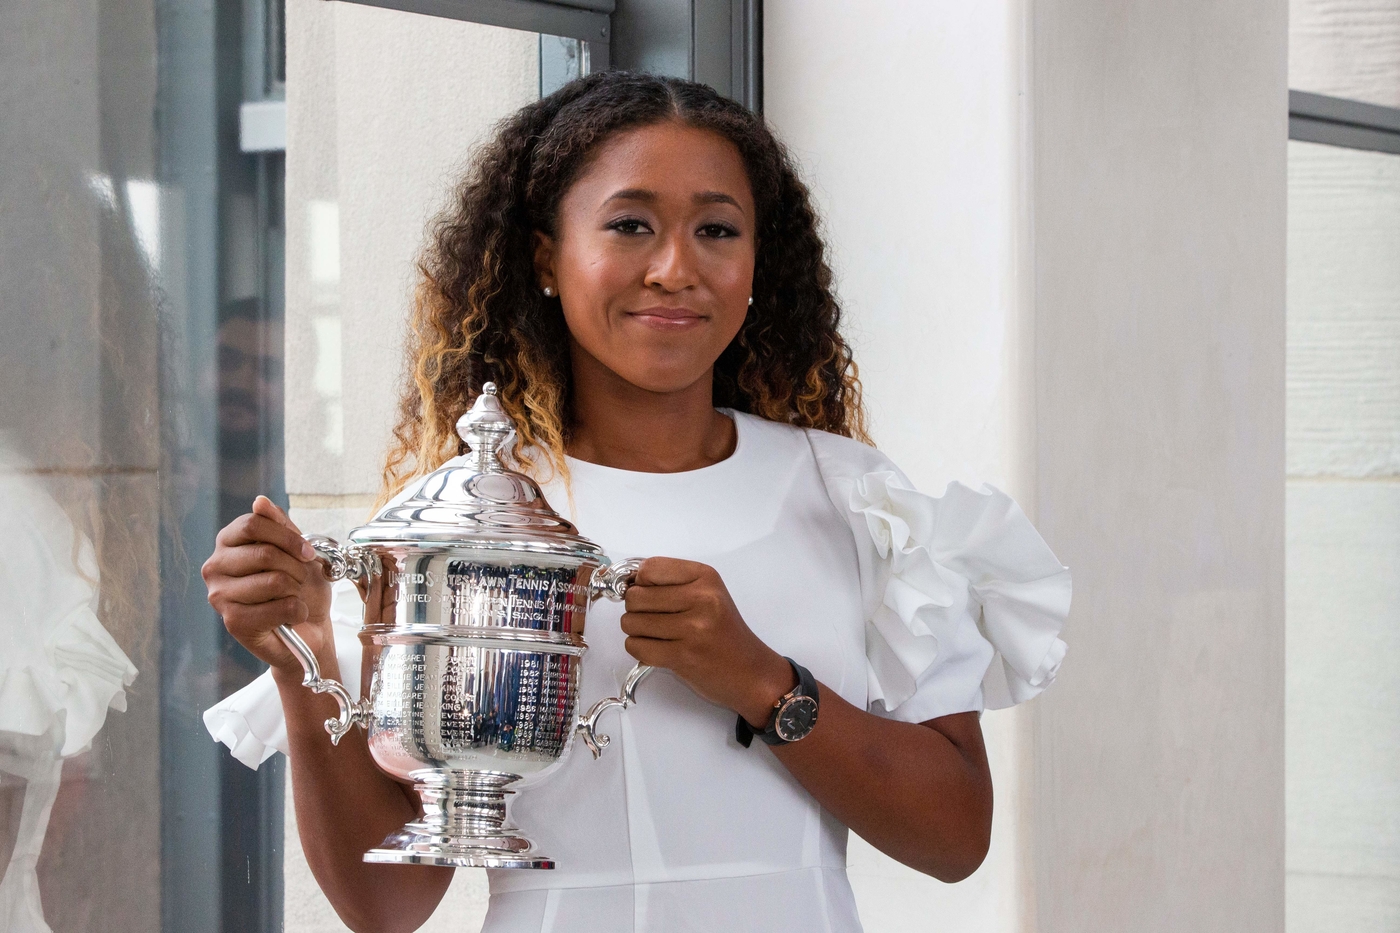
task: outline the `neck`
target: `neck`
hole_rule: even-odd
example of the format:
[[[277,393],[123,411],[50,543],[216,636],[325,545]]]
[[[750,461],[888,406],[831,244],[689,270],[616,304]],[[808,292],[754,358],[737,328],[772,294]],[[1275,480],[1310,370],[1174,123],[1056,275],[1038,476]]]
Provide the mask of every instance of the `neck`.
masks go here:
[[[724,460],[733,452],[737,439],[733,422],[713,409],[712,370],[687,388],[672,392],[654,392],[632,385],[576,348],[574,355],[573,427],[567,453],[578,459],[608,467],[638,472],[670,473],[698,469]]]

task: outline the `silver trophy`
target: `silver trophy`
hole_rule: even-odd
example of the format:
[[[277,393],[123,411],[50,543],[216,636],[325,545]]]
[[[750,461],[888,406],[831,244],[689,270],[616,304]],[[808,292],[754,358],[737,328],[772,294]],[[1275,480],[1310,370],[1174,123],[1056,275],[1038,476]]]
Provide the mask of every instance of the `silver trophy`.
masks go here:
[[[338,700],[341,715],[324,723],[334,744],[355,724],[367,729],[369,749],[378,767],[397,780],[414,782],[425,812],[364,855],[367,862],[498,868],[553,868],[555,864],[506,820],[510,785],[557,762],[577,732],[596,758],[610,739],[597,731],[598,716],[612,706],[627,708],[650,667],[634,666],[619,695],[598,701],[581,717],[575,717],[588,607],[599,596],[621,601],[641,561],[614,563],[549,506],[533,479],[503,467],[497,453],[515,432],[489,382],[472,408],[456,425],[471,451],[466,464],[444,467],[422,478],[407,498],[382,510],[367,524],[351,531],[347,546],[320,536],[308,536],[331,578],[357,581],[366,599],[362,684],[368,684],[368,697],[356,700],[339,681],[322,679],[315,657],[297,633],[284,626],[276,632],[305,667],[304,685]]]

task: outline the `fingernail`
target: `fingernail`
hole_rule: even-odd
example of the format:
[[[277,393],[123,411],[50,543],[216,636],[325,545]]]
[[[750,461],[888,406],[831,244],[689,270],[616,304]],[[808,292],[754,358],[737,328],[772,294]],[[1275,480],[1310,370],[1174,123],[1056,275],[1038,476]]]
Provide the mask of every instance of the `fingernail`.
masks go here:
[[[302,552],[304,560],[311,560],[316,558],[316,551],[309,542],[303,541]]]

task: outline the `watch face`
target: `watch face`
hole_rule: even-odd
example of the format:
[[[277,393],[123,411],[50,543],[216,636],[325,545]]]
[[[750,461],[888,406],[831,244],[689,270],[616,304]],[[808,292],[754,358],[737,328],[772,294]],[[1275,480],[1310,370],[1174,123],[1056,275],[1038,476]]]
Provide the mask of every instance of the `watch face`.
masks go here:
[[[807,736],[816,725],[818,706],[816,699],[805,696],[791,697],[779,710],[774,725],[774,730],[784,742],[795,742]]]

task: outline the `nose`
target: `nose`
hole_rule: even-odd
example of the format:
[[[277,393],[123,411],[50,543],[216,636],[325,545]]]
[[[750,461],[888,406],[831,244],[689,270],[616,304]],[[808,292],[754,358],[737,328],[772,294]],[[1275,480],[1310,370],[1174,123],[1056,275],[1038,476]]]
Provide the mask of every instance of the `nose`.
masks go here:
[[[656,250],[651,259],[644,284],[650,288],[657,288],[670,293],[679,292],[699,284],[694,252],[689,237],[678,230],[658,238]]]

